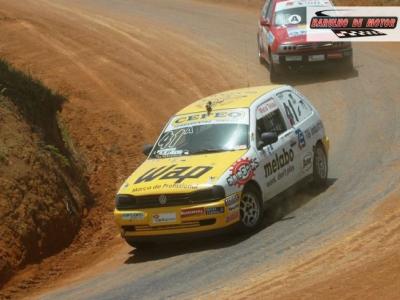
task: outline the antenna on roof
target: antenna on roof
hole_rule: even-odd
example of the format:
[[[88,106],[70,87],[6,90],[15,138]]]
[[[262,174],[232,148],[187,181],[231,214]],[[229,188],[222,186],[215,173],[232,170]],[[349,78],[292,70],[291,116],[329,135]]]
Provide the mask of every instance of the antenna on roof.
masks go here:
[[[210,100],[206,105],[207,114],[210,115],[212,111],[212,103]]]

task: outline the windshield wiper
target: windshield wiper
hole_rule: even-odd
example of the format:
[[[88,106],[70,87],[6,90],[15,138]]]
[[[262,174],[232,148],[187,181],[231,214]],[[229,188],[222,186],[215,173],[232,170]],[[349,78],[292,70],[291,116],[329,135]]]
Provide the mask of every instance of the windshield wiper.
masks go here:
[[[230,149],[221,149],[223,148],[217,149],[208,148],[206,149],[202,149],[198,151],[194,152],[196,153],[192,153],[190,154],[195,154],[212,153],[228,151],[233,151]]]

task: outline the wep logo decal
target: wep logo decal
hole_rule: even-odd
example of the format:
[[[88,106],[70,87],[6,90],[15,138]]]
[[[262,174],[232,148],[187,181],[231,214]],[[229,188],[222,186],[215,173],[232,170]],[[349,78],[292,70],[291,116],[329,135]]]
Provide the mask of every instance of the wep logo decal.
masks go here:
[[[142,182],[148,182],[152,181],[156,179],[161,180],[176,179],[176,183],[180,183],[187,179],[194,179],[199,178],[208,172],[213,168],[209,166],[204,166],[190,167],[192,166],[179,167],[176,165],[172,165],[170,166],[165,166],[158,168],[153,168],[149,170],[135,181],[135,185]]]

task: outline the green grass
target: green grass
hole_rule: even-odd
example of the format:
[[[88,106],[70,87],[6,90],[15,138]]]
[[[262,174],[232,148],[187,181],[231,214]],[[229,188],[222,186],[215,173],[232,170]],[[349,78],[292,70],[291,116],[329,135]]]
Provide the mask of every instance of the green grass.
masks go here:
[[[51,153],[53,157],[57,159],[60,163],[62,167],[66,168],[67,167],[71,167],[71,165],[69,159],[64,155],[63,155],[57,147],[53,145],[45,145],[43,149]]]
[[[6,152],[0,149],[0,163],[5,163],[7,160],[7,156]]]

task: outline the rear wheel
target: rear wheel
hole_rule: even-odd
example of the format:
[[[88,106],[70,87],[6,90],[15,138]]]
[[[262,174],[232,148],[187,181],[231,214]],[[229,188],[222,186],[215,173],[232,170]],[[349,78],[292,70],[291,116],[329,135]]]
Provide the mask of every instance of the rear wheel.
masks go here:
[[[344,71],[350,72],[354,70],[353,57],[354,56],[352,56],[344,58],[343,63],[343,68],[346,70]]]
[[[250,232],[256,229],[261,224],[263,217],[263,211],[262,207],[261,196],[258,190],[252,185],[247,185],[244,189],[242,193],[240,204],[240,221],[239,223],[240,227],[240,231],[246,233]]]
[[[328,176],[328,161],[327,156],[323,147],[321,144],[317,144],[316,148],[315,149],[313,165],[313,176],[314,182],[316,186],[322,186],[326,185]]]

